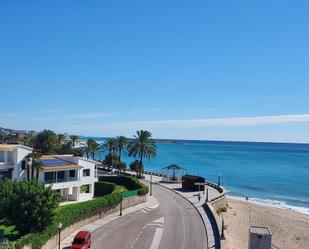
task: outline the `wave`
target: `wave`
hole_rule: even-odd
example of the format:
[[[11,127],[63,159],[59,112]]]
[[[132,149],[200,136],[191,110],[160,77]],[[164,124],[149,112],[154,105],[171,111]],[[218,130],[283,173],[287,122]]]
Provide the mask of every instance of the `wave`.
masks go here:
[[[257,204],[269,207],[273,207],[282,209],[296,212],[304,214],[309,214],[309,208],[303,207],[293,206],[286,203],[282,201],[267,199],[253,198],[249,198],[249,200],[247,200],[251,203]],[[245,201],[246,200],[244,197],[236,196],[230,196],[229,194],[229,198],[237,200]]]

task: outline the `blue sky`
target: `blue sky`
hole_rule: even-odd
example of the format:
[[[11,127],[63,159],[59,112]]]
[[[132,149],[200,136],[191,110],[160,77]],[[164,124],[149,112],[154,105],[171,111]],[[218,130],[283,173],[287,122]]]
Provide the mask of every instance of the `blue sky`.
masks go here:
[[[129,136],[137,129],[148,128],[157,138],[180,138],[222,140],[309,142],[309,28],[309,1],[236,1],[59,1],[2,1],[0,3],[0,87],[1,91],[0,106],[0,126],[21,129],[32,129],[39,130],[47,128],[60,132],[76,133],[84,135],[111,136],[122,134]]]

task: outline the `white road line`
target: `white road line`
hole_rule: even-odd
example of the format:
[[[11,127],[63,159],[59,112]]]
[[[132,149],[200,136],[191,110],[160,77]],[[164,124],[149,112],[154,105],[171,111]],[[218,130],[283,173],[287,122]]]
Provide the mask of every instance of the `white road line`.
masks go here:
[[[157,228],[155,232],[154,236],[150,249],[158,249],[160,244],[163,233],[163,228]]]
[[[171,198],[172,201],[174,202],[180,213],[182,218],[183,230],[184,235],[183,236],[183,246],[182,248],[184,249],[185,247],[185,243],[186,231],[184,219],[183,212],[182,214],[181,209],[177,203],[174,199],[175,198]]]

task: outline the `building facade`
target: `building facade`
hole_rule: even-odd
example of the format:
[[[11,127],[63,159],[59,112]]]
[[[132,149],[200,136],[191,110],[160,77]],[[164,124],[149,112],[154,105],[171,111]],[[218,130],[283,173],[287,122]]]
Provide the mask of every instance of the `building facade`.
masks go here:
[[[97,168],[98,162],[70,155],[44,155],[39,160],[42,164],[39,170],[38,181],[39,181],[59,192],[61,197],[61,201],[82,201],[92,199],[94,195],[94,184],[98,181],[97,174]],[[28,162],[27,155],[32,152],[32,148],[20,145],[12,145],[0,144],[0,178],[7,178],[19,180],[27,179],[27,168]]]

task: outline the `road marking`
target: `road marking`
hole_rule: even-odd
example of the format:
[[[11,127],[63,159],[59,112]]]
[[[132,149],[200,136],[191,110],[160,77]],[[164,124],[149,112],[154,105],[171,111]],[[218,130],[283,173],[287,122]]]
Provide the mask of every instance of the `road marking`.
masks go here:
[[[182,214],[181,209],[177,203],[174,199],[175,198],[171,198],[171,199],[175,204],[179,211],[181,215],[183,228],[183,234],[184,232],[183,239],[183,246],[182,248],[184,249],[185,248],[185,244],[186,230],[184,219],[183,212]]]
[[[154,236],[150,249],[158,249],[160,244],[163,233],[163,228],[157,228],[155,232]]]

